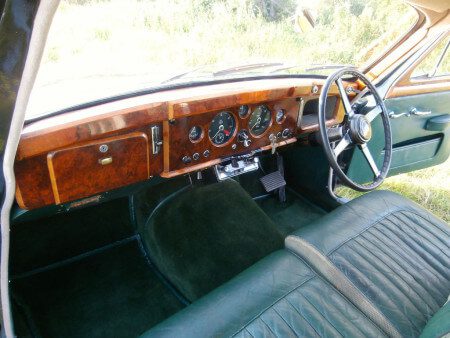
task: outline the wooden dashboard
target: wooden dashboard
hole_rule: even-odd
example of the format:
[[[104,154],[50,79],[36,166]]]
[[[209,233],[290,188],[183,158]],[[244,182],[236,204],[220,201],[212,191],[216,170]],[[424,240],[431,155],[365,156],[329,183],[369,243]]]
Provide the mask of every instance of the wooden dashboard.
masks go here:
[[[317,115],[307,110],[315,105],[324,81],[316,79],[289,79],[259,80],[211,85],[165,91],[116,101],[47,118],[28,125],[23,129],[15,163],[16,185],[16,198],[20,208],[29,209],[78,200],[137,182],[146,180],[154,176],[171,177],[197,171],[214,165],[231,156],[270,149],[273,141],[279,146],[295,142],[299,134],[317,131]],[[336,86],[331,88],[330,98],[334,100],[327,118],[328,124],[332,125],[342,122],[343,112]],[[213,119],[217,116],[222,124],[221,116],[226,116],[230,122],[230,131],[223,127],[212,136]],[[262,125],[261,116],[256,113],[262,110],[268,112]],[[248,139],[245,143],[241,134],[243,130],[247,132]],[[189,134],[194,126],[197,133]],[[355,87],[355,83],[344,84]],[[248,112],[244,115],[242,106]],[[191,140],[190,135],[197,138]]]

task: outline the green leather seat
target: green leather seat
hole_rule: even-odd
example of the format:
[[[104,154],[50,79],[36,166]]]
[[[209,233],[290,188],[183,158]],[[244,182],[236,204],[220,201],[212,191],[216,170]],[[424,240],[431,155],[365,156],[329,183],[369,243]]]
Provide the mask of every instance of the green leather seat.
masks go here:
[[[293,250],[282,250],[271,254],[230,281],[144,334],[143,337],[187,337],[236,336],[260,337],[279,336],[355,336],[368,337],[393,335],[386,327],[373,320],[371,310],[364,307],[334,285],[332,275],[328,277],[326,271],[337,270],[354,290],[349,292],[359,294],[388,322],[386,326],[395,328],[393,336],[419,336],[428,320],[445,302],[450,291],[450,234],[447,225],[408,200],[389,192],[372,192],[341,207],[314,223],[298,231],[286,239],[286,245]],[[324,270],[314,258],[299,255],[295,248],[297,238],[307,240],[333,268]]]
[[[388,317],[396,328],[405,336],[410,337],[419,336],[428,320],[444,305],[450,293],[450,227],[416,204],[394,193],[385,191],[375,191],[340,207],[317,222],[312,223],[293,234],[300,237],[313,245],[331,260],[335,266],[345,274],[351,282],[367,296],[374,305]],[[293,238],[287,237],[286,244]]]

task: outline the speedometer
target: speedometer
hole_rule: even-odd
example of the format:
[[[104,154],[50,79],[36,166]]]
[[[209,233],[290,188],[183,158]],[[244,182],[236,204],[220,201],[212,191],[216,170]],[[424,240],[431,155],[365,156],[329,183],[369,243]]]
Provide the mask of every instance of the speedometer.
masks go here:
[[[217,114],[213,119],[210,124],[208,134],[210,139],[213,144],[218,146],[226,144],[230,139],[234,136],[236,128],[236,124],[234,116],[230,112],[224,111]]]
[[[272,119],[271,115],[271,111],[269,109],[266,105],[260,105],[254,109],[250,117],[249,122],[249,129],[250,133],[254,136],[260,136],[269,128]]]

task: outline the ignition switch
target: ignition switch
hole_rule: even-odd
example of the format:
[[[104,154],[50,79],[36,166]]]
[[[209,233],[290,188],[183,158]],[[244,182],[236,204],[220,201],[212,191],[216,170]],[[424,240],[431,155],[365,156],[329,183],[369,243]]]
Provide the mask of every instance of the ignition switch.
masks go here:
[[[245,130],[243,130],[238,133],[238,142],[243,143],[244,147],[249,147],[251,143],[251,139],[250,139],[247,131]]]

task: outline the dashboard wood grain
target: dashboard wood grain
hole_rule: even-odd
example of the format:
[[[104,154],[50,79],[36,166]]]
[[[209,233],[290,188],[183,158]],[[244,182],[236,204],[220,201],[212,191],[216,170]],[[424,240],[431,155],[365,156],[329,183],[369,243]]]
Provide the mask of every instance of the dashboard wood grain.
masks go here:
[[[298,128],[299,100],[304,97],[318,98],[325,80],[314,78],[279,78],[225,83],[162,91],[101,104],[43,119],[25,126],[22,133],[16,157],[15,170],[17,184],[16,198],[20,207],[31,209],[81,198],[130,184],[132,175],[137,180],[156,175],[171,177],[202,169],[218,163],[226,156],[270,149],[269,134],[279,135],[286,128],[293,134],[286,138],[276,139],[279,146],[295,142],[296,135],[317,129],[316,125]],[[148,155],[138,154],[127,157],[126,152],[144,151],[142,147],[127,146],[114,156],[119,160],[137,168],[135,172],[129,171],[130,175],[124,175],[122,171],[129,172],[124,168],[117,169],[114,174],[96,175],[91,170],[95,157],[89,147],[110,140],[119,139],[135,133],[146,136],[148,145]],[[252,108],[265,103],[273,113],[271,124],[267,132],[259,137],[251,137],[250,147],[244,147],[237,139],[238,130],[248,129],[248,117],[243,119],[238,116],[237,108],[244,103]],[[209,125],[215,114],[224,110],[229,111],[236,117],[236,131],[231,141],[222,147],[214,147],[208,137]],[[84,149],[77,166],[68,168],[74,171],[73,177],[63,170],[60,163],[54,163],[63,154],[76,153],[68,149]],[[162,146],[159,152],[153,154],[151,126],[158,126],[161,133]],[[189,128],[194,125],[200,125],[204,134],[202,140],[191,144],[188,137]],[[280,125],[273,120],[278,109],[286,110],[286,118]],[[185,156],[193,157],[196,152],[199,158],[186,165],[181,159]],[[337,123],[343,117],[337,114],[330,123]],[[338,89],[333,85],[329,94],[338,95]],[[83,187],[76,187],[76,181],[83,182]],[[205,151],[209,151],[209,156],[204,156]],[[86,176],[91,182],[83,181]],[[144,167],[148,168],[144,176]],[[75,187],[72,192],[68,187]],[[357,84],[345,83],[352,86]]]

